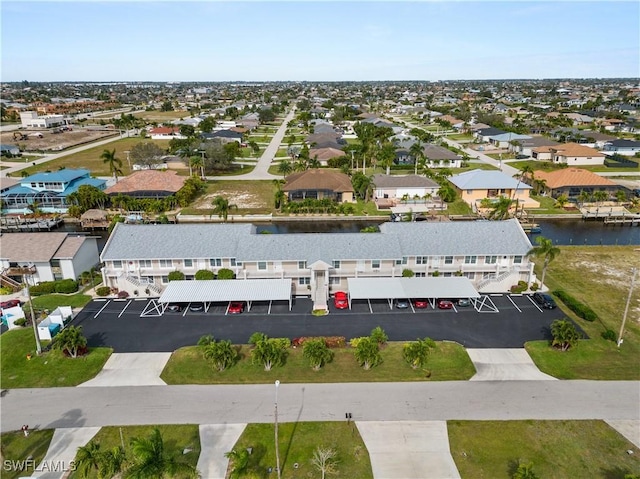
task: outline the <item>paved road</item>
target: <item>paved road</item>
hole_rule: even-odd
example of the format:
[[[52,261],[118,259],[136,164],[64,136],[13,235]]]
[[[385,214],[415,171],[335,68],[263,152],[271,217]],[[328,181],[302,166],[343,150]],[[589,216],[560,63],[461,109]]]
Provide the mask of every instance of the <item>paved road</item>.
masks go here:
[[[207,179],[236,180],[265,180],[281,178],[281,176],[270,174],[268,170],[277,153],[278,149],[284,138],[288,122],[294,118],[295,114],[295,108],[293,108],[286,116],[279,128],[258,161],[255,167],[251,172],[244,175],[227,176],[219,177],[207,177]]]
[[[341,421],[349,411],[355,421],[448,420],[581,419],[636,420],[640,419],[640,383],[636,381],[528,381],[484,382],[455,381],[447,382],[300,384],[281,384],[278,393],[278,414],[281,422],[306,421]],[[273,421],[275,387],[273,383],[259,385],[106,387],[86,388],[17,389],[5,391],[0,401],[2,415],[1,432],[15,430],[27,422],[32,428],[89,427],[114,425],[194,423],[198,424],[247,423],[265,423]],[[277,369],[265,373],[265,379],[274,380],[278,377]]]

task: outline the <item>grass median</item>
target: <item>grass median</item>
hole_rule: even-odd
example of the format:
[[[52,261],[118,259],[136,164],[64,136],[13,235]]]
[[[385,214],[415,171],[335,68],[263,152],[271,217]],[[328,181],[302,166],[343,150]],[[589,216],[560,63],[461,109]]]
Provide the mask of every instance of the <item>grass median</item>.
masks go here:
[[[239,346],[241,358],[237,364],[222,372],[215,371],[210,362],[203,358],[202,348],[195,346],[185,347],[174,352],[160,377],[168,384],[247,384],[272,383],[276,377],[282,382],[291,383],[387,382],[420,381],[467,380],[475,374],[475,370],[464,348],[456,343],[445,342],[437,343],[437,348],[432,354],[426,369],[413,369],[402,359],[402,342],[392,342],[380,351],[384,362],[369,370],[364,370],[357,364],[351,347],[333,349],[335,355],[333,361],[318,371],[313,371],[302,353],[302,348],[291,348],[285,365],[266,372],[262,366],[251,363],[250,347],[246,345]]]
[[[451,453],[462,478],[510,479],[520,463],[532,463],[536,477],[560,479],[588,478],[624,478],[626,474],[637,473],[640,469],[640,450],[602,421],[448,421],[448,428]],[[627,454],[628,449],[634,454]]]
[[[53,350],[45,352],[38,356],[35,352],[35,342],[34,333],[32,327],[10,330],[0,336],[0,385],[1,389],[24,388],[59,387],[66,387],[75,386],[95,377],[102,368],[112,352],[112,348],[90,348],[87,355],[73,359],[65,356],[60,350]]]
[[[632,246],[561,246],[561,253],[548,267],[545,282],[552,291],[559,288],[593,309],[598,314],[598,320],[589,322],[579,318],[560,303],[565,315],[580,325],[590,339],[582,341],[575,347],[566,352],[560,352],[549,347],[547,341],[534,341],[526,343],[525,347],[538,367],[544,372],[560,379],[640,380],[640,327],[638,316],[640,301],[640,288],[636,287],[632,296],[622,344],[619,349],[615,342],[603,339],[601,335],[607,329],[614,331],[617,337],[620,328],[631,281],[631,269],[639,264],[640,248]],[[536,264],[536,270],[540,278],[541,269]]]

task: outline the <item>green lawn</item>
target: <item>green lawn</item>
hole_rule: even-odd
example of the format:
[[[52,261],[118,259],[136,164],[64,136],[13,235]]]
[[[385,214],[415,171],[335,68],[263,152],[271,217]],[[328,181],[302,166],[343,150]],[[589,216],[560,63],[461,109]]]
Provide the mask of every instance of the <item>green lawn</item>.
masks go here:
[[[100,450],[108,450],[121,445],[124,441],[126,457],[131,458],[132,456],[130,442],[132,438],[148,437],[154,427],[156,427],[160,430],[163,440],[164,450],[174,452],[179,461],[188,463],[196,467],[201,449],[198,425],[159,425],[157,426],[124,426],[120,427],[116,426],[102,427],[93,440],[100,443]],[[87,477],[91,479],[98,477],[94,470]],[[80,474],[72,473],[69,478],[79,478]],[[181,453],[186,449],[192,449],[186,454]],[[122,430],[122,441],[120,433]]]
[[[567,167],[563,165],[557,165],[548,161],[525,160],[521,161],[509,162],[509,166],[520,169],[521,170],[525,165],[530,166],[535,170],[553,171],[565,168]],[[579,166],[579,168],[594,172],[640,172],[640,167],[636,168],[620,168],[608,167],[604,165],[599,165],[595,166]],[[493,157],[495,155],[488,155]]]
[[[159,140],[143,139],[138,137],[134,138],[132,137],[114,141],[108,144],[92,148],[41,164],[24,169],[29,175],[41,171],[56,171],[63,167],[68,169],[85,168],[91,171],[92,175],[97,176],[110,176],[110,172],[108,166],[99,158],[105,149],[111,150],[116,149],[116,157],[122,160],[122,166],[123,176],[129,175],[132,171],[129,167],[125,151],[130,151],[137,144],[141,142],[153,142],[161,148],[167,149],[170,140]]]
[[[279,423],[278,428],[278,438],[280,462],[283,479],[322,477],[311,461],[317,447],[333,449],[336,453],[336,474],[328,477],[367,479],[373,478],[368,452],[354,423],[338,422],[323,423],[319,422],[300,422],[296,423]],[[248,469],[257,473],[255,477],[276,478],[275,470],[269,475],[268,468],[275,468],[276,462],[274,424],[249,424],[237,442],[234,449],[239,450],[252,448]]]
[[[75,386],[92,378],[100,371],[112,352],[112,348],[91,348],[88,356],[72,359],[64,356],[61,351],[53,350],[36,357],[34,333],[31,327],[10,330],[0,336],[0,387],[4,389],[19,388],[62,387]],[[27,359],[27,354],[32,354],[31,360]]]
[[[32,296],[33,305],[35,310],[47,310],[52,311],[61,306],[70,306],[73,308],[82,308],[92,300],[91,296],[78,293],[73,295],[59,294],[52,294],[40,296]]]
[[[162,379],[169,384],[241,384],[272,383],[275,378],[288,383],[320,383],[361,382],[466,380],[475,374],[475,370],[464,348],[454,343],[439,343],[436,350],[432,355],[428,368],[430,375],[424,370],[413,370],[402,358],[402,343],[390,343],[382,351],[383,363],[368,371],[361,368],[355,360],[352,349],[348,347],[334,350],[335,354],[334,360],[319,371],[313,371],[302,355],[302,348],[290,349],[285,366],[265,372],[262,366],[251,364],[249,346],[245,345],[240,346],[241,360],[234,366],[223,372],[216,372],[202,356],[202,349],[196,346],[182,348],[174,352],[161,375]]]
[[[519,462],[532,463],[537,478],[565,479],[586,478],[623,479],[627,473],[639,474],[640,468],[640,450],[602,421],[447,421],[451,452],[462,479],[511,479]],[[634,454],[627,454],[626,450],[632,450]]]
[[[526,212],[534,215],[537,214],[570,214],[581,215],[580,211],[577,209],[568,209],[560,208],[555,206],[556,200],[553,198],[546,196],[541,196],[531,195],[531,198],[540,203],[540,208],[526,208]]]
[[[545,281],[551,290],[561,288],[593,309],[600,318],[593,323],[578,318],[563,306],[564,314],[575,320],[591,339],[587,341],[581,341],[575,349],[562,353],[551,349],[546,341],[527,342],[525,347],[538,367],[544,372],[558,378],[567,379],[640,380],[640,326],[631,307],[625,329],[624,342],[619,349],[614,342],[603,340],[600,334],[609,328],[618,335],[631,279],[631,268],[638,265],[637,246],[562,246],[560,255],[549,265]],[[635,288],[631,305],[640,303],[640,290]],[[535,268],[539,278],[541,273],[539,259]],[[558,318],[563,316],[559,310]]]
[[[22,431],[3,433],[0,437],[3,463],[1,477],[4,479],[11,479],[30,476],[43,459],[47,451],[54,432],[53,428],[44,430],[31,430],[28,437],[25,437]],[[26,461],[28,458],[31,461],[18,463],[13,461]]]
[[[473,212],[470,206],[463,200],[458,198],[452,203],[447,204],[447,210],[445,210],[444,214],[451,215],[472,215]]]

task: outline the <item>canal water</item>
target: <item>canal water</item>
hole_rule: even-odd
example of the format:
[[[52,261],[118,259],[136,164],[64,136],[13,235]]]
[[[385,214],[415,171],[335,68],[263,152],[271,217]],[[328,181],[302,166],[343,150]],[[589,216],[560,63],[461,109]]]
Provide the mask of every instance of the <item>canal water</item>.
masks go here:
[[[551,239],[558,245],[640,245],[640,226],[606,226],[600,221],[584,221],[580,219],[542,219],[535,221],[541,226],[541,233],[528,235],[531,241],[535,245],[535,237],[542,236]],[[380,221],[291,221],[282,222],[255,223],[258,232],[267,232],[275,234],[308,233],[349,233],[358,232],[365,227],[380,224]],[[101,251],[108,237],[106,231],[95,231],[89,233],[99,237],[98,244]],[[73,224],[66,224],[54,231],[79,231],[78,226]]]

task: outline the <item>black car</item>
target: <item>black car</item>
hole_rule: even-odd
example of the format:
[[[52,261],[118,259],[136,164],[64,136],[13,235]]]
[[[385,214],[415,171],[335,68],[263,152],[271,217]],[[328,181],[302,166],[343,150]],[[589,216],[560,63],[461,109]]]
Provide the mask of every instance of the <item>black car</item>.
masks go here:
[[[189,310],[193,312],[199,312],[204,310],[204,304],[200,302],[194,302],[196,303],[191,303],[189,307]]]
[[[183,308],[182,309],[182,305],[175,303],[169,303],[167,307],[167,311],[172,312],[181,312]]]
[[[534,301],[539,304],[542,308],[549,309],[555,309],[557,305],[554,300],[550,295],[536,292],[533,296]]]

